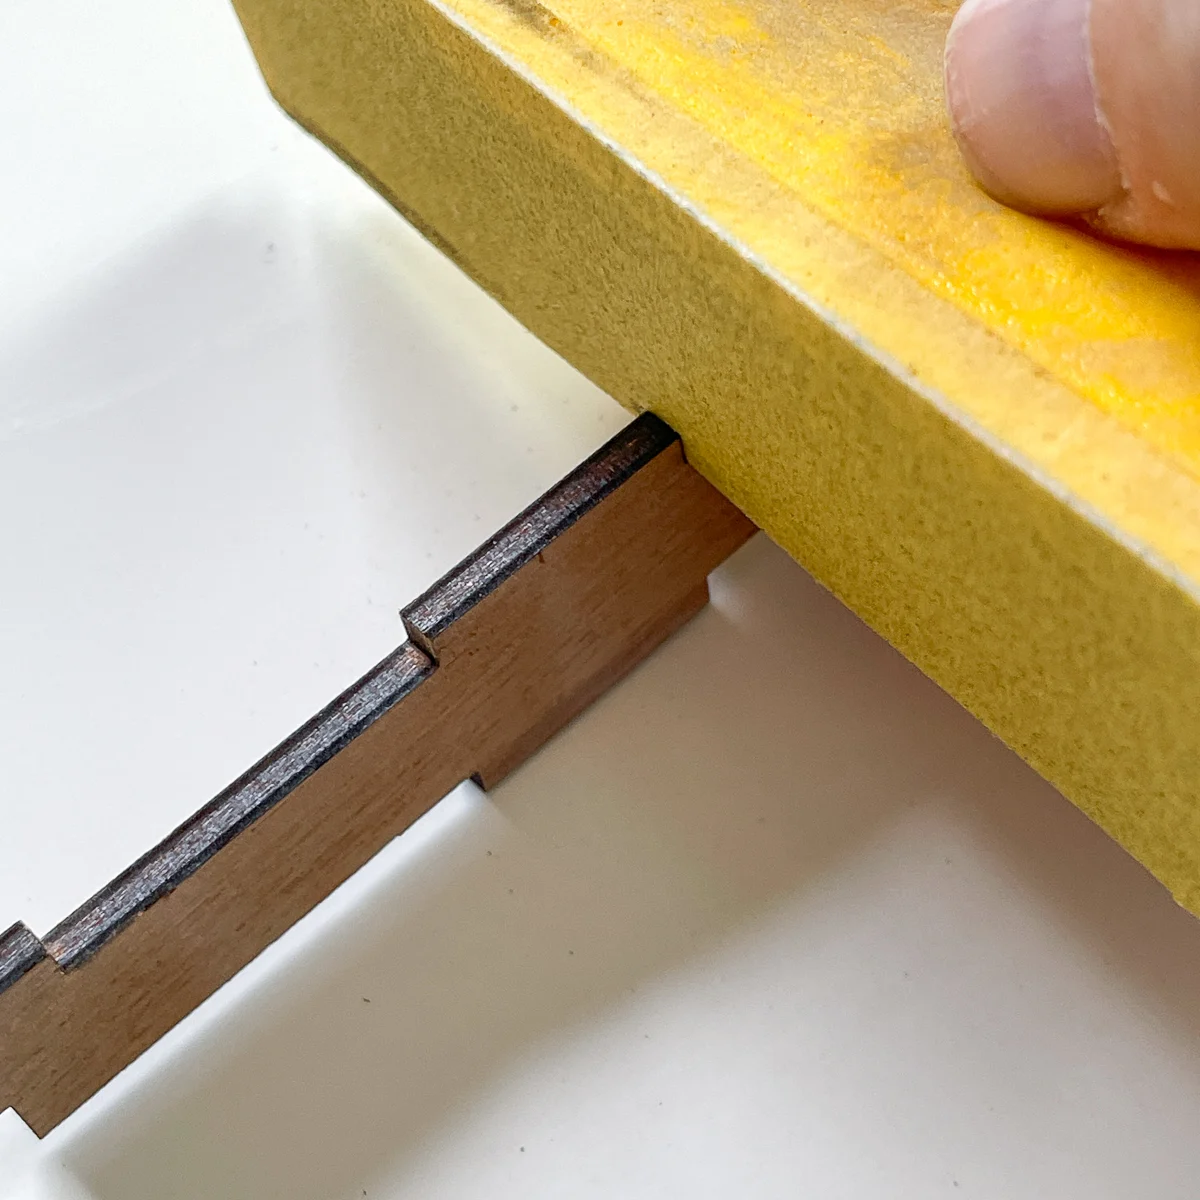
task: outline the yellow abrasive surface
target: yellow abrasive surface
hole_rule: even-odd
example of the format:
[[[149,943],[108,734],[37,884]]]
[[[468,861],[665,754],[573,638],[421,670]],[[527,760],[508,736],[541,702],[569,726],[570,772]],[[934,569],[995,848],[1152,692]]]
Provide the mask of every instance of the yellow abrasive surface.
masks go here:
[[[1194,912],[1200,910],[1200,269],[1196,258],[1117,249],[1069,228],[1003,211],[974,187],[959,162],[942,111],[940,52],[954,5],[937,0],[302,0],[234,0],[268,82],[285,108],[351,163],[537,334],[632,409],[652,408],[681,431],[691,460],[803,564],[1129,848]]]

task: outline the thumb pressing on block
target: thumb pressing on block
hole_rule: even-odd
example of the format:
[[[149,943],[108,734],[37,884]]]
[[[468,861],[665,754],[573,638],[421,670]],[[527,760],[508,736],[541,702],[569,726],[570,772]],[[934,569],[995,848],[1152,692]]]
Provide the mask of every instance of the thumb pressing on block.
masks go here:
[[[1102,233],[1159,247],[1200,248],[1200,4],[1193,0],[966,0],[952,24],[945,50],[946,97],[954,130],[965,159],[981,185],[998,200],[1032,213],[1053,216],[1081,216]]]

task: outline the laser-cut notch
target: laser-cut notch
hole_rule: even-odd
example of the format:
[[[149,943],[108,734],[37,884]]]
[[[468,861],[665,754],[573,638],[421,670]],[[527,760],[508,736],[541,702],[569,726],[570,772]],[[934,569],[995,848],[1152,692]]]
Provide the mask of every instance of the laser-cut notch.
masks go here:
[[[685,462],[678,438],[660,420],[641,416],[404,611],[409,640],[40,941],[21,924],[0,935],[0,1110],[11,1105],[40,1136],[54,1127],[454,787],[470,777],[491,788],[705,604],[708,574],[753,532],[753,525]]]

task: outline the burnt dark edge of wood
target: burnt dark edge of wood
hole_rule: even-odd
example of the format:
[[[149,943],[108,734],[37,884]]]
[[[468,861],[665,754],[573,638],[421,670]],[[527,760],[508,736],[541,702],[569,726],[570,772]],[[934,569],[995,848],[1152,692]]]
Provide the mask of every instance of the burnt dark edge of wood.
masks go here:
[[[249,825],[253,824],[432,674],[434,665],[422,651],[407,641],[339,696],[66,919],[44,939],[45,948],[64,970],[80,966],[140,913],[184,881]]]
[[[410,638],[436,660],[434,639],[546,548],[555,539],[654,458],[679,440],[678,434],[652,413],[643,413],[630,424],[401,612]]]
[[[0,935],[0,993],[11,986],[46,957],[48,953],[43,943],[21,922],[16,922]]]
[[[18,922],[0,939],[0,993],[49,954],[64,971],[82,965],[132,920],[184,881],[248,826],[254,823],[419,685],[437,666],[431,642],[656,456],[679,441],[678,435],[655,415],[644,412],[402,612],[410,639],[344,692],[40,940]],[[348,720],[345,714],[363,697],[367,702]]]

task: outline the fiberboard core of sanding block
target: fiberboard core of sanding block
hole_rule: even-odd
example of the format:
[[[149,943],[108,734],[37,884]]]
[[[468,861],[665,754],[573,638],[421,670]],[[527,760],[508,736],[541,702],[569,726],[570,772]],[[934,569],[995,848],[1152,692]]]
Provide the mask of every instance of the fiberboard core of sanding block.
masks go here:
[[[1200,301],[1200,264],[1193,256],[1134,251],[1003,209],[977,190],[958,159],[943,111],[940,53],[955,5],[929,0],[235,0],[269,87],[286,110],[351,164],[530,329],[629,408],[654,410],[683,434],[690,461],[817,577],[1133,852],[1194,913],[1200,910]]]

